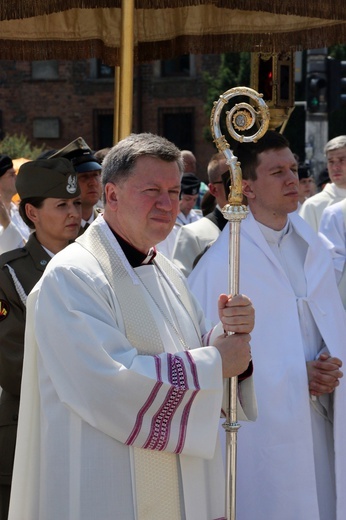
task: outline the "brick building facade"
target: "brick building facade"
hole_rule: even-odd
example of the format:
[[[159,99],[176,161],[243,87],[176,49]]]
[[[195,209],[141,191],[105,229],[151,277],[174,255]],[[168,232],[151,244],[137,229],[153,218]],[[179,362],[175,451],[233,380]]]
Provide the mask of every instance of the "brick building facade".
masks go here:
[[[47,149],[59,149],[81,135],[94,150],[113,145],[114,70],[104,66],[96,59],[79,61],[50,61],[42,62],[0,61],[0,139],[6,134],[24,134],[32,144],[40,146],[44,144]],[[204,72],[216,74],[219,64],[219,57],[214,55],[189,55],[162,62],[159,61],[136,66],[134,78],[133,132],[147,131],[160,134],[174,141],[180,148],[193,150],[197,158],[199,175],[204,181],[207,163],[211,155],[216,152],[215,146],[204,139],[204,131],[209,125],[209,115],[205,112],[206,86],[203,77]]]

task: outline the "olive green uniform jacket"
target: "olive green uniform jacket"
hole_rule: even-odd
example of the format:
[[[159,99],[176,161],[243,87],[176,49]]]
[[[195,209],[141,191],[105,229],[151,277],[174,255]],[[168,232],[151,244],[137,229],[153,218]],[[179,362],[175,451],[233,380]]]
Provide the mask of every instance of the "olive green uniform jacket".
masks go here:
[[[24,346],[24,338],[26,307],[26,297],[43,274],[45,268],[51,258],[39,243],[33,233],[24,247],[7,252],[0,256],[0,385],[2,389],[0,400],[0,486],[11,484],[17,425]]]

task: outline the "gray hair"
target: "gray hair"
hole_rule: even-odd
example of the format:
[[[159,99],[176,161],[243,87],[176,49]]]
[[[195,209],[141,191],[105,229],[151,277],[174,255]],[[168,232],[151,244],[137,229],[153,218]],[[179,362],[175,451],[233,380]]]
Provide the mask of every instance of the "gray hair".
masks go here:
[[[340,135],[328,141],[324,148],[324,153],[326,154],[330,151],[335,150],[346,147],[346,135]]]
[[[110,182],[117,183],[124,181],[132,174],[136,164],[137,159],[143,156],[149,156],[160,159],[167,162],[176,162],[182,176],[184,169],[184,165],[180,150],[175,145],[165,138],[151,133],[146,133],[134,134],[134,133],[123,139],[113,147],[108,152],[102,164],[102,178],[103,192],[104,194],[105,185]]]

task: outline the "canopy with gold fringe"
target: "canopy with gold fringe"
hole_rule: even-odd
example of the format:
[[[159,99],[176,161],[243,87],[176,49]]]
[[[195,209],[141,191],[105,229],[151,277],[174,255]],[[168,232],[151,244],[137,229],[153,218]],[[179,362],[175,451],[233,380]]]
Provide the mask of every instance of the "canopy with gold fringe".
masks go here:
[[[232,0],[136,0],[134,20],[134,62],[140,62],[166,58],[186,53],[217,53],[231,51],[254,51],[297,50],[305,48],[317,48],[346,42],[346,17],[345,2],[336,0]],[[83,59],[96,56],[109,65],[118,65],[120,60],[122,0],[14,0],[0,3],[0,59],[38,60],[49,59]]]

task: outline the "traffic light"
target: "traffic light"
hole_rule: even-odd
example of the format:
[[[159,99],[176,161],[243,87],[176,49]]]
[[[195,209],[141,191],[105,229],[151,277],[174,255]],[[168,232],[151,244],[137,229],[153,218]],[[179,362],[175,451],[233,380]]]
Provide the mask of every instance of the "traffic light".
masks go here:
[[[328,112],[332,112],[339,109],[344,106],[346,106],[346,61],[340,61],[334,58],[328,57],[327,60],[328,86],[327,101],[328,99]]]
[[[306,82],[307,89],[306,98],[308,111],[313,114],[323,114],[327,112],[327,93],[328,81],[327,58],[323,56],[320,56],[308,61],[307,68],[307,84]]]

